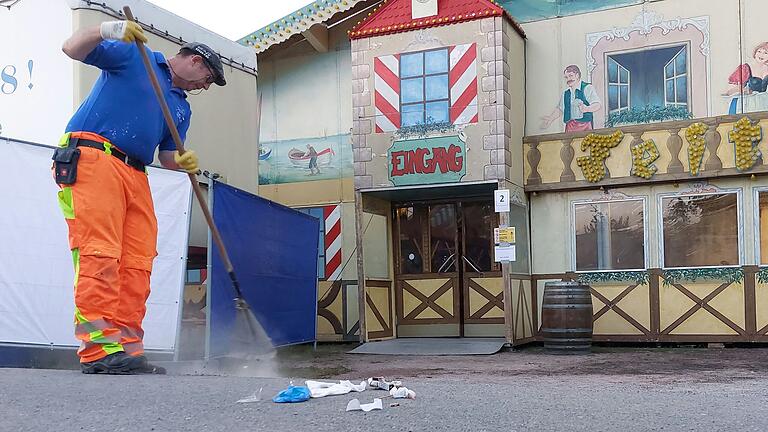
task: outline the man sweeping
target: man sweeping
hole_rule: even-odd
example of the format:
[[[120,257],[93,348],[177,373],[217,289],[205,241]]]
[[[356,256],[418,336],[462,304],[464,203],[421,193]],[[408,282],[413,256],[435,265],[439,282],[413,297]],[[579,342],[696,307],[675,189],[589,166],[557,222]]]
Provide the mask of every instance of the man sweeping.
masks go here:
[[[163,167],[198,172],[198,158],[190,149],[180,156],[177,151],[153,91],[135,41],[147,41],[140,25],[131,21],[110,21],[98,26],[77,31],[61,47],[69,57],[100,69],[101,74],[87,97],[71,119],[54,155],[54,174],[60,187],[59,201],[69,228],[69,241],[75,269],[75,332],[82,345],[78,351],[82,373],[136,374],[141,373],[165,373],[164,369],[148,363],[144,355],[142,323],[150,290],[150,276],[156,251],[157,224],[145,166],[153,162],[155,150],[159,147],[158,158]],[[166,59],[160,52],[147,51],[183,141],[190,124],[191,110],[186,98],[186,91],[208,89],[213,82],[222,87],[226,83],[220,58],[206,44],[190,43],[183,46],[176,56]]]

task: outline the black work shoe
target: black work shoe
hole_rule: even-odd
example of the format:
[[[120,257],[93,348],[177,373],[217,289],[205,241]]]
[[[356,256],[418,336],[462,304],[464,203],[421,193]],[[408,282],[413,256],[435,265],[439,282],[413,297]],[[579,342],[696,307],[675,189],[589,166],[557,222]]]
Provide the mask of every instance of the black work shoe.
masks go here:
[[[81,372],[85,374],[96,374],[100,373],[113,374],[131,374],[132,358],[124,352],[115,352],[95,361],[81,363]]]
[[[139,355],[131,358],[130,373],[135,374],[155,374],[166,375],[166,369],[162,367],[154,365],[148,362],[144,355]]]

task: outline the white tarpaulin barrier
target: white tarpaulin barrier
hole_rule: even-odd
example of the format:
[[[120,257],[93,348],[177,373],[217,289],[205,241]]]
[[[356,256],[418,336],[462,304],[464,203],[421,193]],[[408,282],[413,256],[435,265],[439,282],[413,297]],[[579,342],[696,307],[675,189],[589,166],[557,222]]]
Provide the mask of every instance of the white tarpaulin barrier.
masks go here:
[[[0,302],[0,343],[11,343],[74,346],[80,345],[74,336],[73,266],[67,238],[67,227],[57,201],[58,188],[53,181],[51,171],[52,148],[33,145],[0,139],[0,171],[4,179],[0,192]],[[158,242],[158,256],[154,262],[147,313],[144,323],[146,349],[174,350],[179,322],[181,290],[183,286],[188,234],[191,185],[185,173],[149,167],[149,178],[159,227]]]

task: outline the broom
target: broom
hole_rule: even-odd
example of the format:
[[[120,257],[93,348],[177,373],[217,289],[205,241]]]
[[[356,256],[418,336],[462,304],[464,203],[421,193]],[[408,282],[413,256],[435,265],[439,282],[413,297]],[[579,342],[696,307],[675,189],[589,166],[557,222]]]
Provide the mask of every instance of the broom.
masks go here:
[[[206,221],[211,231],[213,239],[217,247],[230,279],[235,293],[234,301],[236,314],[234,326],[231,332],[226,357],[241,360],[250,360],[272,354],[274,349],[270,339],[254,315],[244,298],[232,264],[218,229],[214,222],[195,174],[188,173],[191,184]],[[148,56],[141,41],[136,40],[139,51],[167,125],[179,154],[184,154],[185,150],[177,129],[171,115],[159,83]],[[127,19],[136,22],[129,6],[124,6],[123,11]],[[259,99],[259,118],[261,108]]]

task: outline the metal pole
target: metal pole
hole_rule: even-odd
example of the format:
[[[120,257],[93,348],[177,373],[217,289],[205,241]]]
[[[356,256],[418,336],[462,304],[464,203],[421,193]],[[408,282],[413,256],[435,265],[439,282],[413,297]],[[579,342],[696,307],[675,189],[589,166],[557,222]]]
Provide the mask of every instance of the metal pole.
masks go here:
[[[189,204],[187,210],[187,234],[184,242],[186,246],[183,251],[181,256],[183,271],[181,281],[181,287],[179,299],[179,304],[177,322],[176,340],[174,350],[174,361],[178,363],[180,356],[180,342],[182,330],[182,323],[184,304],[184,292],[186,284],[187,263],[191,225],[192,201],[192,192],[190,188],[188,198],[189,196]]]
[[[207,245],[207,258],[206,267],[207,271],[206,286],[206,302],[205,306],[206,310],[205,347],[205,355],[204,359],[206,364],[210,359],[210,347],[211,325],[211,303],[212,281],[213,277],[212,272],[212,233],[209,225],[208,224]],[[214,187],[215,180],[209,178],[208,185],[208,190],[207,199],[209,210],[212,214],[213,211]]]
[[[317,349],[317,338],[318,324],[317,326],[318,318],[318,314],[319,304],[318,306],[319,298],[319,279],[317,276],[317,269],[316,267],[315,278],[315,299],[314,306],[315,304],[314,325],[314,337],[313,350],[316,351]],[[315,256],[317,257],[319,250],[319,241],[316,235],[316,247]],[[320,220],[319,219],[318,223],[323,225],[324,221]],[[317,259],[316,261],[317,265],[320,265]],[[317,230],[319,232],[319,226]]]

